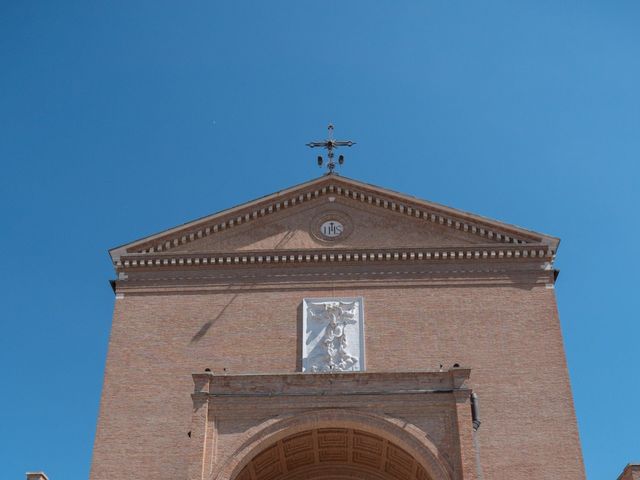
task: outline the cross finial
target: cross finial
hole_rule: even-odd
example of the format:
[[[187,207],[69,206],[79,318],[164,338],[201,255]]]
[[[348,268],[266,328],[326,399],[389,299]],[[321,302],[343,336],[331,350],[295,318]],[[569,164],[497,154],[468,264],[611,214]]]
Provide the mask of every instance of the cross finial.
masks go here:
[[[327,175],[333,174],[336,167],[334,160],[334,154],[333,150],[339,147],[345,146],[350,147],[356,143],[352,141],[341,141],[333,139],[333,124],[328,124],[328,139],[320,142],[312,142],[305,144],[311,148],[319,147],[327,149],[327,158],[328,156],[327,166],[328,170]],[[322,166],[324,161],[322,156],[320,154],[317,158],[318,166]],[[342,165],[344,162],[344,156],[339,154],[338,164]]]

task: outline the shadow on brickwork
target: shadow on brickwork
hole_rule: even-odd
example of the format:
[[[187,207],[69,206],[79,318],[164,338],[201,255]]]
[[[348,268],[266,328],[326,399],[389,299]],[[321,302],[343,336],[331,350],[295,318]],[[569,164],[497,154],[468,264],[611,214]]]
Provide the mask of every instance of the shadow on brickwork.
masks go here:
[[[238,297],[239,293],[235,293],[231,298],[224,306],[216,316],[216,317],[206,322],[195,335],[191,338],[191,343],[194,343],[198,341],[204,336],[205,336],[208,331],[215,322],[220,319],[227,309],[235,300]]]

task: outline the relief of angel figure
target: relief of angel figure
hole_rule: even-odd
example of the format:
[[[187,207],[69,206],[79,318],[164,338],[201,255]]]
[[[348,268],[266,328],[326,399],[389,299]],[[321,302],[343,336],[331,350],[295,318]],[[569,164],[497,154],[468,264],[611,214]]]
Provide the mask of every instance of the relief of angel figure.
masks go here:
[[[354,316],[354,309],[352,304],[350,309],[344,307],[338,302],[324,303],[324,311],[322,317],[330,319],[321,342],[324,348],[325,360],[323,371],[343,371],[352,370],[355,365],[359,361],[357,357],[353,356],[348,353],[348,341],[345,329],[347,325],[358,323]]]

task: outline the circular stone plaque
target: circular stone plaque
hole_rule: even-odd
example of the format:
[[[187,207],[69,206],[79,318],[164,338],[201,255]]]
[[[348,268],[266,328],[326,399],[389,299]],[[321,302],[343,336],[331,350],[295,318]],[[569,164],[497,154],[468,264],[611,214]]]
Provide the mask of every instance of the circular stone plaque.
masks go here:
[[[330,238],[336,238],[342,235],[344,231],[344,226],[339,220],[335,219],[330,219],[323,222],[320,227],[320,233],[324,236]]]
[[[341,241],[347,238],[351,233],[353,229],[353,222],[349,215],[341,211],[335,210],[326,211],[314,217],[310,223],[310,234],[317,239],[326,242],[330,242]]]

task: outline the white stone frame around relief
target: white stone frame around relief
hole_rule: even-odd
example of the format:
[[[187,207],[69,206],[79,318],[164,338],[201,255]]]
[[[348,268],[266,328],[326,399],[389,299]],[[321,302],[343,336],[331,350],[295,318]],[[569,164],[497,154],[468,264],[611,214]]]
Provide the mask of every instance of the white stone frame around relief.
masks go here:
[[[365,371],[364,301],[362,297],[324,297],[320,298],[304,298],[302,304],[303,309],[302,320],[301,350],[302,354],[302,371],[310,373],[322,373],[348,371]],[[333,323],[333,331],[328,329]]]

